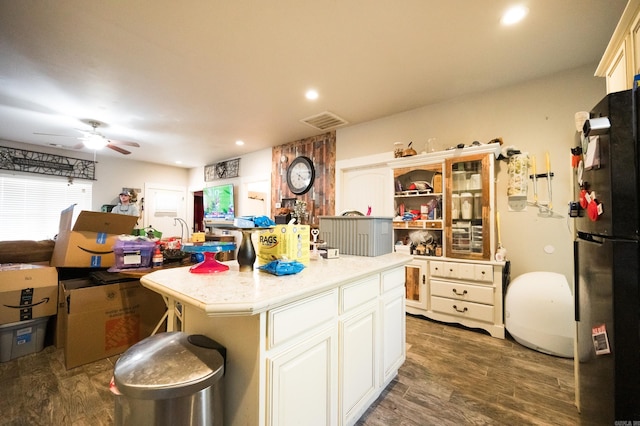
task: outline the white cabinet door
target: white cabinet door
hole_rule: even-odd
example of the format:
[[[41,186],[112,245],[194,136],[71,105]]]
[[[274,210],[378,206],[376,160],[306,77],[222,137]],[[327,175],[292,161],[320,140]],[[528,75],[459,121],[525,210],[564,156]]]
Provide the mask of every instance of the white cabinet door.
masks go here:
[[[606,71],[606,77],[607,93],[622,91],[628,89],[627,58],[627,41],[625,40],[621,45],[610,66]]]
[[[377,389],[376,377],[377,355],[377,331],[378,301],[366,304],[366,308],[358,313],[340,321],[341,333],[340,380],[341,388],[341,416],[344,424],[351,424],[360,417],[368,405],[364,405]]]
[[[341,191],[336,191],[340,195],[336,202],[336,214],[345,210],[356,210],[366,214],[369,205],[372,209],[372,215],[377,216],[391,216],[394,214],[393,199],[393,181],[391,172],[389,168],[385,166],[383,167],[347,170],[343,171],[341,182]],[[369,190],[374,187],[376,190]]]
[[[383,296],[382,303],[382,316],[381,320],[382,344],[382,384],[390,380],[397,370],[404,362],[406,355],[405,303],[403,288],[401,287],[390,291]]]
[[[267,424],[277,426],[317,425],[322,426],[336,424],[337,415],[338,389],[337,359],[338,337],[336,325],[295,345],[289,350],[267,358],[269,391],[267,397]]]

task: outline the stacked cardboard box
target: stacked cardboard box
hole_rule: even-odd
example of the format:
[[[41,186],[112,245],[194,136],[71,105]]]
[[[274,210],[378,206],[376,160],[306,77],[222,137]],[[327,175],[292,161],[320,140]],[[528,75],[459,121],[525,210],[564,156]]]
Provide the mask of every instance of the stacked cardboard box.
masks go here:
[[[64,346],[65,364],[68,369],[122,353],[131,346],[151,334],[163,318],[166,308],[163,298],[159,294],[141,286],[139,280],[97,285],[90,279],[81,278],[60,281],[60,299],[56,332],[59,346]]]
[[[124,253],[122,245],[116,246],[120,235],[130,235],[137,221],[136,217],[101,212],[81,211],[73,225],[73,205],[61,213],[59,231],[50,264],[59,268],[61,278],[57,290],[58,299],[55,341],[57,347],[64,347],[65,364],[68,369],[122,353],[131,346],[151,334],[162,319],[166,309],[163,298],[158,294],[141,286],[137,278],[129,278],[122,281],[96,280],[89,276],[100,273],[110,275],[103,269],[114,266],[124,266]],[[147,263],[151,252],[145,247],[136,258],[140,265]],[[116,257],[116,250],[121,257]]]
[[[0,362],[5,362],[11,359],[39,351],[43,349],[46,326],[49,317],[56,314],[58,290],[57,270],[52,267],[27,264],[0,264]]]
[[[62,211],[60,220],[59,231],[54,248],[51,265],[58,267],[70,267],[91,268],[110,267],[115,265],[116,260],[113,248],[117,241],[119,235],[126,234],[131,234],[137,221],[137,217],[108,213],[85,211],[81,211],[72,228],[73,212],[73,205]]]

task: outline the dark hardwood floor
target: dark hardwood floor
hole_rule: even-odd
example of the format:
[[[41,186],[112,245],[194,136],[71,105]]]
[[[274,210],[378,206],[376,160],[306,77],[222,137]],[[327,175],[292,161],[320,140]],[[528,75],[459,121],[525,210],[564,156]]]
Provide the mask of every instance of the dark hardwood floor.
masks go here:
[[[493,338],[483,333],[430,321],[407,315],[407,358],[398,375],[358,422],[360,426],[421,425],[567,425],[590,424],[581,419],[574,404],[574,387],[573,360],[546,355],[520,345],[509,336],[504,340]]]
[[[566,425],[589,424],[581,420],[574,405],[573,360],[549,356],[521,346],[511,339],[495,339],[483,333],[438,323],[407,315],[407,359],[396,378],[357,424],[370,426],[413,425]],[[0,364],[0,425],[57,425],[92,426],[113,424],[113,396],[108,388],[117,356],[70,370],[65,370],[63,352],[49,345],[43,351]]]

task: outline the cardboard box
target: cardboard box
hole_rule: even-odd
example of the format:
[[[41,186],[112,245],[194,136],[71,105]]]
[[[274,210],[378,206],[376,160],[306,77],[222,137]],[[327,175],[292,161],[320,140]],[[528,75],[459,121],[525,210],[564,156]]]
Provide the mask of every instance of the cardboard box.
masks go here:
[[[275,227],[259,232],[258,239],[257,256],[259,265],[267,264],[273,260],[285,257],[290,260],[295,260],[307,266],[309,262],[310,248],[310,227],[307,225],[276,225]]]
[[[124,234],[131,234],[138,218],[131,216],[108,213],[85,211],[81,211],[72,229],[71,224],[73,217],[73,205],[61,212],[59,231],[54,248],[51,265],[58,267],[110,267],[115,265],[115,257],[113,249],[119,235]]]
[[[27,264],[0,264],[0,324],[4,324],[55,315],[57,310],[58,284],[58,276],[56,268],[47,266]]]
[[[65,365],[67,369],[72,368],[122,353],[131,346],[151,334],[161,320],[166,310],[166,306],[162,297],[157,293],[142,286],[139,281],[132,281],[106,285],[94,285],[90,279],[60,280],[61,292],[64,296],[58,314],[57,332],[64,343]]]

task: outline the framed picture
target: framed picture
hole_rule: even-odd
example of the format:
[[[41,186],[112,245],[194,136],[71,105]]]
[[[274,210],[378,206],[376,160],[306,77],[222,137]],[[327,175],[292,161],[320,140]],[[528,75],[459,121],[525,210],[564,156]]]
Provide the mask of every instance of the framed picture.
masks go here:
[[[237,159],[229,160],[205,166],[204,169],[204,176],[205,182],[209,182],[218,179],[224,179],[229,178],[238,177],[239,169],[239,163],[240,159],[238,157]]]
[[[294,209],[297,198],[283,198],[281,201],[281,208],[287,208],[293,211]]]

